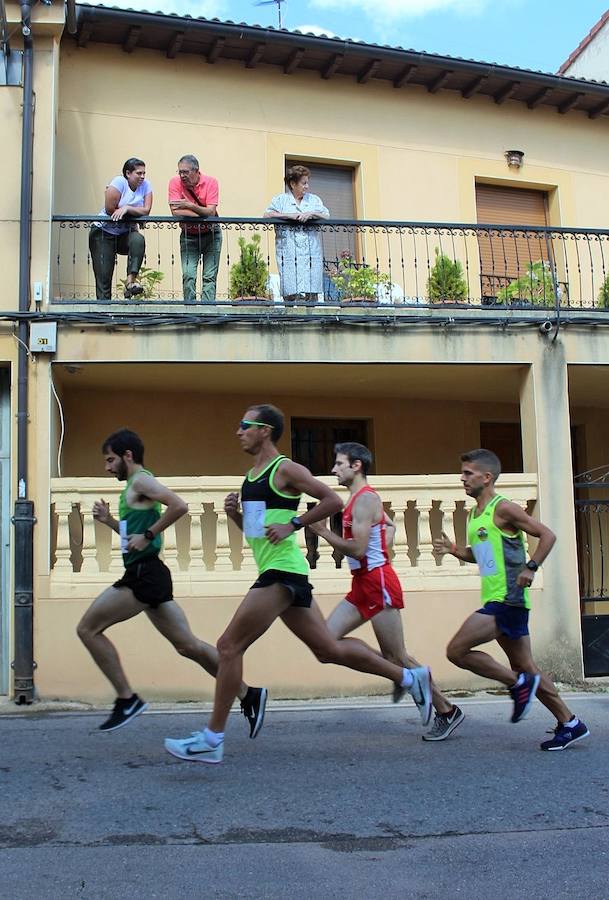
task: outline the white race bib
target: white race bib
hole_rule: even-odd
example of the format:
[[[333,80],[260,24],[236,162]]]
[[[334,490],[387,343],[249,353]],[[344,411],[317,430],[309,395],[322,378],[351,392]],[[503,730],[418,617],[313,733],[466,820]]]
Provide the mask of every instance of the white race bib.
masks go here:
[[[128,539],[127,524],[127,520],[120,520],[119,523],[120,547],[122,553],[128,553]]]
[[[266,505],[265,501],[242,501],[243,517],[243,531],[246,538],[265,538],[265,521]]]
[[[494,555],[492,545],[490,541],[483,541],[472,547],[472,551],[478,565],[480,574],[482,576],[496,575],[498,573],[497,564]]]

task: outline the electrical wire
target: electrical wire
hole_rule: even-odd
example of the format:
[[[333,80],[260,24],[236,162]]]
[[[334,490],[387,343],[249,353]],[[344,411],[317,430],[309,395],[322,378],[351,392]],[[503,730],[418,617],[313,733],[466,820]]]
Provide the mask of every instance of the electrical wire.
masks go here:
[[[53,377],[53,368],[51,364],[50,369],[50,381],[51,389],[57,403],[60,419],[61,427],[57,458],[57,465],[58,477],[62,478],[61,458],[62,456],[65,433],[65,423],[62,405],[59,397],[55,388]]]

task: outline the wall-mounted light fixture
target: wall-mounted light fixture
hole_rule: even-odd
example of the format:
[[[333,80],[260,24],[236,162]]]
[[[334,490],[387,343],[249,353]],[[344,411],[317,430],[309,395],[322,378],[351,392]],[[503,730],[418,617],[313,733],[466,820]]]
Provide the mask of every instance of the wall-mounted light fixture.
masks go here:
[[[507,150],[504,155],[507,161],[508,167],[518,169],[522,167],[523,163],[524,155],[524,151],[518,150]]]

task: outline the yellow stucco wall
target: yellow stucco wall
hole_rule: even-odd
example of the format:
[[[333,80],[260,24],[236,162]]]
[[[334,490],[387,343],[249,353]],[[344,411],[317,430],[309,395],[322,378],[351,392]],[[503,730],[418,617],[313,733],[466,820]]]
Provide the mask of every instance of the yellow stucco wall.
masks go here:
[[[608,134],[609,123],[573,114],[577,119],[540,108],[532,111],[515,102],[497,106],[482,97],[465,101],[456,93],[442,92],[432,97],[419,87],[396,90],[389,84],[372,81],[364,86],[340,75],[321,85],[317,73],[297,72],[288,78],[265,66],[250,71],[229,61],[212,66],[185,54],[171,61],[152,51],[140,50],[129,56],[115,46],[91,45],[83,50],[66,41],[62,46],[60,77],[56,212],[98,212],[105,183],[118,172],[125,159],[135,153],[145,159],[155,191],[155,214],[167,214],[166,185],[180,154],[191,152],[199,157],[203,169],[219,178],[221,189],[220,211],[226,215],[260,215],[273,194],[282,190],[283,161],[287,155],[357,165],[358,217],[443,221],[475,221],[473,178],[560,189],[560,225],[601,227],[605,224],[603,208],[609,200],[609,182],[603,137]],[[515,174],[507,168],[503,155],[505,148],[517,146],[525,151],[525,167]],[[315,116],[304,115],[314,104]]]

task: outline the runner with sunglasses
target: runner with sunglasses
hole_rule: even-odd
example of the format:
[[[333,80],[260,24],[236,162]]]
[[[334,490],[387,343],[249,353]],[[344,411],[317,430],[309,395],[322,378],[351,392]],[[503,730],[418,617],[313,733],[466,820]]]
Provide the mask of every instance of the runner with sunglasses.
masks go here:
[[[268,404],[250,406],[239,424],[237,435],[243,450],[255,460],[243,483],[240,508],[238,493],[230,493],[224,502],[227,514],[243,532],[253,551],[259,574],[218,643],[219,661],[213,712],[207,727],[185,739],[165,739],[165,749],[182,760],[217,764],[223,760],[224,731],[229,712],[241,681],[243,655],[249,646],[264,634],[276,619],[280,618],[292,633],[307,645],[320,662],[339,664],[355,670],[384,677],[411,692],[425,726],[431,717],[431,679],[429,669],[422,667],[408,669],[384,659],[360,640],[349,638],[338,640],[331,634],[312,595],[307,562],[296,541],[295,532],[304,526],[325,519],[342,509],[341,498],[307,469],[282,455],[275,446],[283,434],[284,418],[280,410]],[[296,516],[303,492],[320,502],[301,517]]]

